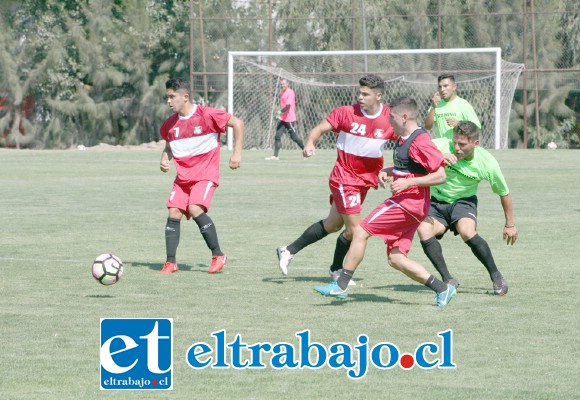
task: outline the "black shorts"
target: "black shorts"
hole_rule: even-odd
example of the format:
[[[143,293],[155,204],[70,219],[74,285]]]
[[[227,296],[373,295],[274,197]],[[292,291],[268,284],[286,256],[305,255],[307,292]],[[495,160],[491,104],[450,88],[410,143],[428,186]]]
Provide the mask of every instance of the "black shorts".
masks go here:
[[[445,226],[446,230],[451,230],[456,235],[458,234],[455,227],[455,223],[462,218],[470,218],[477,222],[477,206],[478,200],[476,195],[466,198],[460,199],[452,203],[448,203],[440,201],[432,197],[430,204],[429,216],[435,219]],[[438,240],[444,235],[442,234],[437,236]]]

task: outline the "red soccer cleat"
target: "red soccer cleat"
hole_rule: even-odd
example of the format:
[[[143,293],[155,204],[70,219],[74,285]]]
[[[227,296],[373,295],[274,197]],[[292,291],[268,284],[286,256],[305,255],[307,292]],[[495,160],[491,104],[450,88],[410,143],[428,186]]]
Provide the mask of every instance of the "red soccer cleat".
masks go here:
[[[208,270],[208,273],[213,274],[219,272],[227,263],[227,256],[223,255],[224,256],[212,256],[212,262]]]
[[[177,264],[169,262],[166,262],[163,266],[162,271],[161,269],[160,273],[165,274],[169,274],[174,273],[179,271]]]

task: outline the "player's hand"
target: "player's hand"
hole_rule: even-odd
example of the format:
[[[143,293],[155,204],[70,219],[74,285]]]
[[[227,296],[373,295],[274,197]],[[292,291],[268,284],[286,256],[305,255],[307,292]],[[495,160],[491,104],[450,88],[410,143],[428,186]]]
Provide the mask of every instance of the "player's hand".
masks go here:
[[[460,121],[454,118],[447,118],[446,120],[448,125],[452,127],[454,127],[458,125],[459,122]]]
[[[437,104],[441,99],[441,96],[439,92],[437,91],[432,97],[432,107],[435,108]]]
[[[386,171],[382,171],[378,173],[378,178],[380,185],[382,188],[386,188],[386,185],[387,183],[392,181],[392,175],[389,175]]]
[[[275,119],[280,120],[282,112],[281,110],[277,110],[275,115]]]
[[[506,240],[507,244],[509,245],[513,245],[517,241],[518,235],[517,229],[514,224],[513,226],[509,227],[504,226],[503,235],[503,239]]]
[[[443,155],[444,160],[446,165],[452,165],[456,163],[457,162],[457,158],[454,154],[450,153],[448,153]]]
[[[307,142],[304,147],[303,152],[303,156],[306,158],[308,158],[315,155],[315,148],[313,144]]]
[[[241,159],[241,155],[235,153],[230,157],[229,164],[230,169],[237,169],[240,167]]]
[[[404,178],[400,178],[396,180],[394,180],[391,184],[391,191],[393,195],[395,195],[402,192],[410,187],[411,185],[408,179]]]
[[[165,173],[169,171],[170,167],[170,163],[169,160],[162,160],[160,163],[160,170]]]

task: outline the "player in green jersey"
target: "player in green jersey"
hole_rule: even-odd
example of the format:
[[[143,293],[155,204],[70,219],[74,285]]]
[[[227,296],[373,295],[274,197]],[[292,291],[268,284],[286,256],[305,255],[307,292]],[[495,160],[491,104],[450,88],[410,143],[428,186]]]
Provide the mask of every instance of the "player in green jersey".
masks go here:
[[[425,121],[425,129],[430,130],[435,123],[436,129],[436,137],[440,138],[445,137],[449,139],[453,139],[453,128],[461,121],[471,121],[481,129],[481,124],[473,108],[469,102],[457,95],[457,85],[453,75],[442,75],[438,77],[438,91],[432,96],[432,105],[429,109]]]
[[[438,240],[449,230],[460,236],[488,271],[493,284],[494,294],[502,296],[508,292],[508,285],[496,265],[488,244],[476,231],[477,213],[477,191],[479,183],[484,179],[489,182],[493,192],[499,196],[505,217],[503,237],[507,244],[515,244],[518,235],[514,220],[511,196],[497,160],[486,150],[478,146],[480,130],[473,122],[460,121],[453,129],[453,140],[443,138],[432,140],[443,154],[446,162],[446,183],[431,187],[431,204],[428,217],[419,225],[418,232],[423,250],[441,276],[444,281],[458,287],[459,283],[449,272]]]

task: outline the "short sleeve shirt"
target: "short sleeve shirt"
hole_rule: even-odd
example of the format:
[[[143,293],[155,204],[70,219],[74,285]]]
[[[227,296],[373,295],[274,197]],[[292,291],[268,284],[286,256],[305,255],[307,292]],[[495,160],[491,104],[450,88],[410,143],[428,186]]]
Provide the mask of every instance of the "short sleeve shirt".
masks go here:
[[[228,122],[232,115],[225,111],[213,108],[196,105],[192,114],[187,117],[183,117],[176,113],[170,116],[163,124],[160,129],[160,136],[169,143],[177,173],[175,182],[181,184],[188,184],[200,181],[212,181],[217,186],[219,182],[220,134],[226,132]]]
[[[437,138],[445,137],[449,139],[453,139],[453,127],[447,123],[447,118],[453,118],[462,121],[469,121],[481,128],[481,124],[471,104],[466,100],[460,97],[457,97],[453,100],[448,102],[443,99],[440,100],[437,104],[434,115],[434,120],[437,130]]]
[[[500,196],[504,196],[510,193],[504,177],[497,161],[486,149],[479,147],[475,147],[473,158],[469,161],[464,159],[458,160],[455,164],[445,167],[447,177],[446,182],[440,185],[433,186],[431,189],[432,196],[438,200],[443,202],[452,203],[460,199],[476,195],[479,183],[484,179],[489,182],[493,192]],[[434,144],[440,149],[443,154],[453,153],[453,141],[445,138],[433,139]]]

